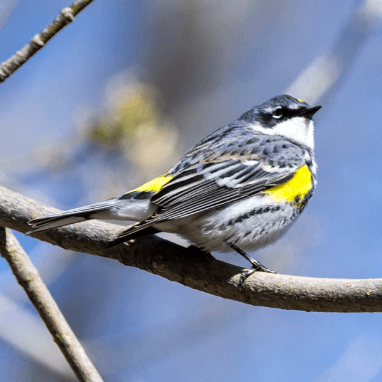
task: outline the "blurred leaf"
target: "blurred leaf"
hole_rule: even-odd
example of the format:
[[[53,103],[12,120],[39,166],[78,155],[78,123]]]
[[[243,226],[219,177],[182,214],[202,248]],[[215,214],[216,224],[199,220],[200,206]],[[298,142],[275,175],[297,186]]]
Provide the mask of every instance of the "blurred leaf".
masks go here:
[[[126,84],[122,82],[113,87],[113,91],[109,90],[112,94],[109,98],[110,107],[106,114],[102,117],[94,124],[89,127],[88,136],[92,142],[102,146],[110,146],[114,148],[121,149],[130,136],[140,125],[152,122],[160,118],[161,101],[161,97],[157,89],[149,84],[140,83]]]

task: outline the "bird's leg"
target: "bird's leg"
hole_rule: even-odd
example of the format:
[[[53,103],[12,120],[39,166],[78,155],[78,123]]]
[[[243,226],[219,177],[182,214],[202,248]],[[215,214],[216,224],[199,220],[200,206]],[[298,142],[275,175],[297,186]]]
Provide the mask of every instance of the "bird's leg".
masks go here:
[[[225,243],[231,248],[251,263],[252,267],[251,269],[248,269],[242,272],[240,280],[240,285],[243,285],[244,281],[252,274],[257,271],[277,274],[275,273],[278,273],[264,266],[258,261],[250,256],[238,247],[235,245],[231,243],[226,241]]]

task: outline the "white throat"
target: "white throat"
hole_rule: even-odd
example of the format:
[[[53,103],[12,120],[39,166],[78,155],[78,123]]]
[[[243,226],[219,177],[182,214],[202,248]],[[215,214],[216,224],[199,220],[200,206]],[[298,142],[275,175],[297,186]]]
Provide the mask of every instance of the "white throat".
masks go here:
[[[253,129],[261,132],[265,134],[274,135],[280,135],[293,140],[297,142],[305,145],[314,150],[314,124],[312,120],[304,117],[295,117],[282,122],[281,122],[272,128],[264,128],[257,124],[250,125]]]

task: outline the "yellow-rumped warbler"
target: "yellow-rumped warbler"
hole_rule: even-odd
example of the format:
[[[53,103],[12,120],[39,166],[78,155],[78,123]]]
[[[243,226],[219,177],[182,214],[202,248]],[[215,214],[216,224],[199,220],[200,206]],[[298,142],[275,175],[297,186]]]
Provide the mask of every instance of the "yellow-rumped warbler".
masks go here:
[[[167,232],[179,234],[205,251],[216,251],[225,252],[234,250],[251,262],[252,268],[242,274],[241,282],[255,270],[273,272],[245,253],[268,245],[282,236],[301,213],[312,195],[316,182],[316,164],[314,154],[314,126],[312,118],[321,106],[311,107],[306,103],[285,94],[271,99],[245,113],[233,123],[224,126],[208,136],[183,156],[181,160],[163,175],[127,193],[103,202],[32,220],[28,223],[34,228],[28,234],[34,233],[91,219],[127,220],[138,222],[121,233],[118,238],[109,244],[113,245],[141,236],[162,232]]]

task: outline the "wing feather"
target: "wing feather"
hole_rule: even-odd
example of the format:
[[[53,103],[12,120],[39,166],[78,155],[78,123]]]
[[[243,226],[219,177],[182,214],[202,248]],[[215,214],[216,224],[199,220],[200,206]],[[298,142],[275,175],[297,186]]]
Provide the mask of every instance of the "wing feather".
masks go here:
[[[264,153],[260,155],[254,155],[248,160],[248,147],[239,140],[235,144],[230,150],[219,156],[216,152],[207,153],[203,158],[209,157],[209,163],[191,161],[189,165],[182,164],[182,160],[189,160],[193,151],[189,152],[174,168],[176,172],[180,172],[173,179],[164,185],[160,191],[151,197],[151,202],[159,207],[154,214],[144,221],[138,223],[122,233],[120,238],[128,238],[131,234],[161,222],[183,218],[198,213],[216,208],[247,198],[288,181],[293,177],[296,170],[305,164],[304,156],[300,148],[296,146],[292,147],[293,156],[288,162],[288,167],[284,164],[285,160],[283,151],[273,149],[286,142],[280,138],[275,138],[269,143],[264,144],[264,140],[258,140],[252,152],[258,150],[260,146]],[[198,152],[198,148],[194,148],[194,152]],[[269,152],[276,153],[270,156]],[[293,146],[289,141],[289,147]]]

